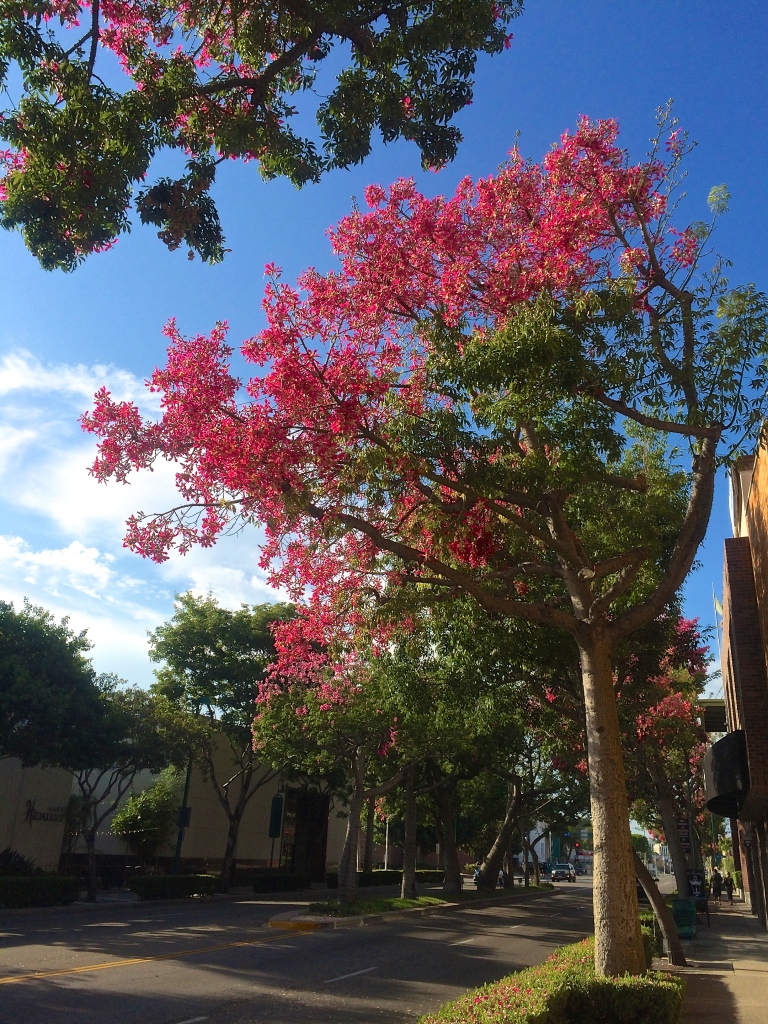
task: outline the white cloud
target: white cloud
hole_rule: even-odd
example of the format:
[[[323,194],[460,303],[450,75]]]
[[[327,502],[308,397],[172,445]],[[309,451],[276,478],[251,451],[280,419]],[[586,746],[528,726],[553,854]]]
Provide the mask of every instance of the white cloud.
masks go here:
[[[109,563],[114,561],[114,556],[100,553],[95,547],[86,547],[79,541],[74,541],[64,548],[33,551],[21,537],[0,536],[0,562],[5,573],[17,570],[26,573],[24,580],[36,584],[42,574],[51,586],[65,585],[94,596],[110,584],[114,575]]]
[[[91,405],[94,394],[102,387],[106,387],[116,399],[136,402],[141,408],[159,409],[159,396],[150,394],[141,380],[129,372],[110,365],[98,365],[91,366],[64,364],[44,364],[24,349],[5,354],[0,360],[0,397],[15,393],[62,395]]]
[[[260,531],[252,526],[236,536],[222,538],[214,549],[194,549],[184,556],[174,556],[161,567],[163,577],[173,585],[177,591],[188,589],[201,596],[211,593],[218,602],[228,608],[237,608],[241,603],[252,604],[288,599],[286,595],[276,591],[267,584],[265,575],[258,565]]]
[[[94,644],[93,661],[99,671],[111,670],[143,686],[152,682],[152,666],[148,660],[146,633],[172,616],[174,592],[212,593],[227,608],[285,598],[269,588],[258,565],[260,532],[253,528],[224,539],[213,549],[195,549],[186,556],[173,555],[160,566],[125,551],[122,541],[127,517],[140,510],[150,513],[170,508],[177,500],[173,466],[160,462],[155,471],[136,474],[129,485],[99,484],[86,472],[96,455],[95,439],[82,434],[77,420],[99,387],[105,385],[117,398],[136,401],[144,414],[156,414],[157,402],[136,376],[116,368],[43,364],[26,352],[11,352],[0,363],[0,459],[0,598],[19,604],[25,596],[60,617],[69,616],[73,629],[86,629]]]

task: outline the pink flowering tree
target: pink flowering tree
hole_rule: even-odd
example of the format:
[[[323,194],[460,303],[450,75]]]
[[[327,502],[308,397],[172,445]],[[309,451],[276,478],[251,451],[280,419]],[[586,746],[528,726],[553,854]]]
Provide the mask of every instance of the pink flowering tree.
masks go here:
[[[646,631],[646,647],[638,643],[636,651],[619,664],[616,684],[628,753],[628,778],[634,817],[647,828],[664,837],[669,850],[679,894],[686,896],[689,890],[686,869],[697,865],[686,857],[677,829],[677,820],[688,817],[688,797],[692,793],[695,806],[704,806],[703,760],[706,738],[701,722],[701,710],[697,703],[703,691],[711,658],[696,621],[679,616],[670,616],[655,623]]]
[[[223,231],[210,192],[218,163],[227,159],[257,160],[262,177],[286,176],[297,186],[317,180],[326,169],[357,164],[369,154],[374,132],[388,142],[403,138],[418,145],[424,166],[439,166],[453,158],[462,136],[451,120],[471,100],[477,52],[498,53],[510,45],[509,21],[522,11],[521,0],[393,0],[385,5],[364,0],[297,2],[174,0],[0,0],[0,88],[10,82],[20,100],[0,113],[0,138],[10,145],[0,151],[0,225],[23,232],[26,244],[46,269],[72,269],[90,253],[106,249],[129,227],[132,201],[142,222],[157,226],[159,236],[172,250],[184,245],[211,263],[224,258]],[[174,149],[187,162],[185,172],[147,184],[145,178],[155,154]],[[318,130],[305,134],[295,126],[304,112],[315,112]]]
[[[135,551],[161,561],[171,549],[211,544],[239,522],[265,524],[264,560],[276,584],[310,596],[316,639],[325,640],[342,614],[347,628],[366,627],[368,609],[405,592],[416,602],[468,595],[490,616],[514,618],[567,633],[578,650],[585,714],[595,858],[594,895],[597,971],[609,975],[643,970],[620,726],[615,702],[613,654],[621,642],[662,613],[687,575],[709,521],[717,465],[756,435],[765,412],[768,301],[754,286],[732,288],[708,258],[711,225],[673,226],[674,194],[687,145],[680,131],[664,119],[649,157],[636,164],[619,145],[617,124],[583,120],[535,165],[515,152],[497,174],[479,182],[463,181],[452,198],[426,198],[408,180],[366,190],[367,207],[344,218],[330,235],[340,269],[324,275],[309,269],[293,287],[272,267],[265,302],[267,326],[241,349],[256,371],[245,384],[231,373],[225,326],[188,340],[170,322],[167,365],[153,373],[149,385],[163,400],[160,420],[143,421],[136,407],[100,392],[83,425],[101,439],[94,475],[120,481],[164,458],[176,463],[180,503],[161,515],[131,518],[125,542]],[[723,187],[709,195],[714,216],[728,205]]]

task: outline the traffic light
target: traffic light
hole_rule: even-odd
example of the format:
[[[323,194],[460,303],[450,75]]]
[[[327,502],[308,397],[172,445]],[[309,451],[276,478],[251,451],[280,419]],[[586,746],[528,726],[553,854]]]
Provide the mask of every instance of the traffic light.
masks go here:
[[[581,842],[577,841],[574,843],[574,847],[577,852],[580,848],[580,843]]]

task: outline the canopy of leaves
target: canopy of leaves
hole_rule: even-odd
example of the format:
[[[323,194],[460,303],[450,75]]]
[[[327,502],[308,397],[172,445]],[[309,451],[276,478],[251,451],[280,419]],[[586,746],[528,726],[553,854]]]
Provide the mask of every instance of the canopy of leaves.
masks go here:
[[[27,765],[59,763],[77,758],[89,732],[98,731],[103,717],[103,708],[93,669],[87,655],[91,645],[84,633],[76,634],[69,628],[66,618],[59,623],[45,610],[25,602],[21,610],[16,611],[11,603],[0,602],[0,756],[18,757]]]
[[[522,10],[521,0],[396,0],[384,5],[366,0],[314,0],[310,3],[227,0],[214,4],[201,0],[0,0],[0,86],[22,80],[19,105],[0,114],[0,134],[12,147],[0,154],[6,177],[0,181],[0,225],[22,230],[27,244],[45,268],[73,269],[88,253],[109,247],[120,233],[130,229],[129,207],[154,155],[167,147],[190,155],[186,175],[140,188],[135,198],[140,220],[160,227],[159,236],[172,250],[184,244],[212,263],[224,257],[224,239],[210,192],[217,161],[230,158],[258,161],[263,177],[286,176],[297,185],[317,180],[325,169],[360,163],[370,151],[372,134],[378,130],[386,143],[403,138],[417,143],[425,166],[439,166],[454,157],[461,135],[450,120],[470,101],[477,52],[498,53],[509,44],[508,22]],[[316,107],[317,138],[297,133],[293,127],[302,97]],[[314,105],[317,87],[327,95]]]
[[[97,679],[99,695],[99,716],[79,738],[78,744],[56,763],[83,777],[92,772],[108,773],[118,778],[131,778],[140,770],[160,771],[170,765],[182,766],[186,763],[198,739],[194,717],[189,715],[164,696],[136,687],[126,686],[124,681],[111,674],[102,674]]]
[[[290,620],[294,614],[292,605],[282,604],[244,605],[234,611],[221,607],[212,596],[200,597],[187,593],[177,596],[173,618],[150,634],[149,649],[151,659],[162,664],[156,673],[155,690],[192,712],[205,714],[224,730],[249,731],[255,710],[255,702],[260,683],[265,679],[276,654],[271,625],[276,622]]]
[[[341,270],[324,276],[309,270],[293,288],[274,275],[266,299],[268,327],[244,346],[244,355],[260,367],[241,403],[223,327],[206,337],[182,338],[171,323],[168,364],[151,378],[166,403],[161,421],[143,423],[137,409],[101,393],[84,426],[104,438],[94,474],[121,479],[163,457],[182,463],[185,506],[163,516],[131,519],[126,541],[144,555],[163,560],[169,548],[211,543],[235,522],[267,523],[264,562],[274,567],[274,582],[315,601],[314,643],[336,627],[339,609],[353,622],[356,609],[403,586],[419,594],[469,594],[493,615],[514,616],[584,635],[607,622],[612,644],[662,613],[687,574],[709,518],[717,459],[728,457],[759,430],[765,410],[768,299],[752,287],[730,289],[719,264],[706,271],[709,228],[696,225],[681,231],[671,221],[685,143],[677,129],[640,165],[618,146],[616,123],[583,121],[536,166],[514,154],[494,179],[462,183],[453,198],[426,199],[407,181],[367,190],[368,209],[345,217],[332,236]]]

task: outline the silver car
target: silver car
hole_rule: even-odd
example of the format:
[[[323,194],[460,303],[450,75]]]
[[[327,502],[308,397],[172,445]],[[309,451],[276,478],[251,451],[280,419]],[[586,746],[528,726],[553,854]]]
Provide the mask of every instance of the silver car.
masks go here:
[[[552,869],[551,878],[553,882],[558,881],[563,881],[574,882],[576,877],[576,873],[572,864],[568,863],[556,863]]]

